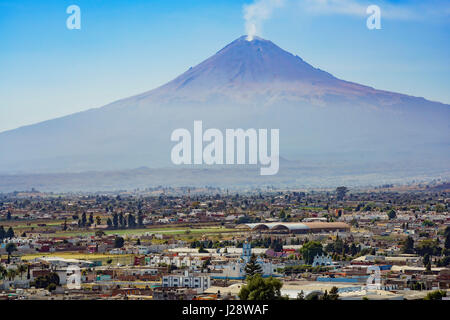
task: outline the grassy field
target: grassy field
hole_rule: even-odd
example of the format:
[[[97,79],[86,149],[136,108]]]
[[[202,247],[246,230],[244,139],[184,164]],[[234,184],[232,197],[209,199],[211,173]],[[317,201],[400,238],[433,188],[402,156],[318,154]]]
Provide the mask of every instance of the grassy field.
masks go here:
[[[175,235],[202,234],[213,234],[235,232],[237,230],[228,228],[216,227],[200,228],[196,229],[188,228],[181,228],[175,226],[171,228],[156,228],[148,229],[150,228],[138,229],[109,230],[104,230],[105,234],[115,234],[123,236],[132,235],[140,235],[148,233]],[[71,237],[79,235],[83,236],[87,236],[94,235],[96,231],[70,231],[66,232],[61,232],[45,234],[43,232],[42,236],[55,237]]]

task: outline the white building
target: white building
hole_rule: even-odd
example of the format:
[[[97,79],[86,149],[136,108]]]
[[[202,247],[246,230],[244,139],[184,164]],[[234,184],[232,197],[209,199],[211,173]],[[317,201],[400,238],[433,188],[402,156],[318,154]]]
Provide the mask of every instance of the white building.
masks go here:
[[[184,275],[169,275],[163,276],[162,281],[162,287],[184,287],[196,289],[198,293],[202,293],[205,290],[211,286],[210,276],[198,274],[198,275],[191,274],[186,269]]]
[[[238,279],[243,279],[246,277],[245,268],[246,265],[250,260],[252,254],[251,249],[251,243],[244,243],[241,256],[239,260],[228,264],[223,266],[217,266],[216,269],[221,269],[222,273],[217,274],[213,277],[219,278]],[[262,276],[267,277],[276,275],[278,268],[282,268],[285,266],[281,264],[274,264],[270,261],[265,261],[258,255],[256,263],[260,265],[262,270]]]

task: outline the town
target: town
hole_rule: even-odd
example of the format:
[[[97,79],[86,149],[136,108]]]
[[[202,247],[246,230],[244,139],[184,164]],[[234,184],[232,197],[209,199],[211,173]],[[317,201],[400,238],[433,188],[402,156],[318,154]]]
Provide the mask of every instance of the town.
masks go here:
[[[160,187],[141,190],[84,194],[66,194],[42,193],[37,190],[0,194],[0,300],[84,300],[88,299],[125,300],[370,300],[444,300],[450,288],[450,184],[440,181],[402,186],[389,185],[356,189],[344,187],[318,190],[277,190],[273,188],[231,191],[218,188]]]

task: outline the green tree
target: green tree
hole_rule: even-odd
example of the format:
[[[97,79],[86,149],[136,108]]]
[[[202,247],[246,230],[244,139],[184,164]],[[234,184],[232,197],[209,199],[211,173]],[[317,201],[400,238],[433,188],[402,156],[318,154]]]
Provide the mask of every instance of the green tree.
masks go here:
[[[344,200],[343,199],[348,191],[348,189],[344,186],[340,186],[342,187],[337,187],[336,190],[336,196],[338,201]]]
[[[433,292],[428,293],[424,299],[425,300],[442,300],[443,297],[446,297],[446,291],[442,290],[437,290],[435,291],[431,291]]]
[[[80,224],[81,227],[85,227],[87,223],[86,213],[84,212],[83,211],[82,216]]]
[[[322,244],[318,241],[310,241],[305,244],[304,244],[300,250],[300,252],[306,264],[312,264],[315,256],[317,255],[321,255],[323,253],[323,249]]]
[[[448,226],[447,226],[444,233],[445,237],[444,248],[446,251],[447,253],[450,249],[450,227]]]
[[[403,253],[409,254],[413,254],[415,250],[414,249],[414,241],[412,237],[410,236],[408,236],[404,242],[403,245],[402,249]]]
[[[245,268],[245,272],[247,276],[253,276],[256,274],[262,274],[262,269],[261,265],[257,263],[257,258],[255,254],[252,254],[249,261],[246,265]]]
[[[297,300],[305,300],[304,293],[302,289],[301,292],[300,291],[297,295]]]
[[[431,239],[427,239],[419,242],[420,243],[416,246],[416,250],[421,256],[425,256],[425,254],[427,254],[431,256],[434,255],[440,255],[441,251],[441,249],[436,241],[434,241]]]
[[[198,250],[199,253],[208,253],[208,252],[204,247],[203,243],[201,243]]]
[[[119,216],[119,223],[121,228],[126,228],[126,220],[123,215],[123,213],[120,213]]]
[[[429,261],[426,265],[426,271],[427,273],[431,273],[431,262]]]
[[[137,223],[139,227],[140,225],[140,227],[144,225],[143,221],[144,219],[144,217],[142,213],[140,213],[138,214]]]
[[[388,215],[389,220],[395,219],[396,217],[396,211],[392,209],[388,212],[387,216]]]
[[[133,228],[136,227],[136,223],[134,215],[132,215],[131,212],[128,216],[128,226],[129,228]]]
[[[330,300],[338,300],[339,296],[338,292],[338,288],[335,286],[333,286],[330,291],[329,296]]]
[[[15,235],[14,231],[12,227],[9,227],[6,233],[5,237],[10,239],[15,237]]]
[[[113,225],[115,229],[117,229],[119,224],[118,218],[118,214],[116,213],[114,213],[113,216]]]
[[[7,272],[6,277],[11,281],[15,279],[13,278],[15,278],[17,274],[16,270],[12,269],[8,269]]]
[[[7,263],[9,264],[10,263],[10,259],[11,255],[14,251],[18,251],[17,250],[16,244],[12,243],[8,243],[5,248],[5,249],[8,254],[8,259]]]
[[[281,296],[281,290],[282,284],[280,280],[272,278],[272,277],[265,279],[259,274],[257,274],[247,278],[247,285],[243,286],[239,293],[239,298],[242,300],[279,300],[286,299]]]
[[[0,266],[0,277],[1,279],[5,279],[6,275],[7,275],[7,271],[6,268],[1,265]]]
[[[55,287],[60,284],[60,280],[58,274],[54,272],[44,276],[39,276],[33,281],[32,281],[30,285],[35,287],[36,288],[45,288],[50,291],[51,291],[57,288]]]
[[[18,266],[17,271],[20,275],[22,281],[23,272],[24,274],[27,270],[27,266],[23,264],[22,264]]]
[[[428,253],[425,253],[424,257],[423,258],[423,264],[426,265],[430,262],[430,257]]]
[[[98,230],[95,232],[95,236],[97,237],[101,237],[105,235],[105,231],[104,233],[102,230]]]
[[[114,243],[114,247],[117,248],[122,248],[124,245],[124,238],[117,236],[115,239]]]

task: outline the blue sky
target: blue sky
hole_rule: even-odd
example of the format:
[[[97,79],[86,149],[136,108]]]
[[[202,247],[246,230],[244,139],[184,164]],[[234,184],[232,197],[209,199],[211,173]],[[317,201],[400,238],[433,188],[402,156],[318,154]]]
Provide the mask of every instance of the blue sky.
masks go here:
[[[220,0],[166,1],[146,0],[50,0],[46,1],[18,0],[0,0],[0,132],[33,123],[104,105],[115,100],[143,92],[161,85],[215,53],[227,44],[245,33],[244,4],[250,5],[254,1]],[[382,89],[424,97],[431,100],[450,103],[450,1],[415,1],[299,0],[260,0],[264,4],[278,2],[260,25],[259,35],[272,41],[284,49],[298,55],[314,66],[327,71],[340,78]],[[368,30],[366,26],[367,15],[364,9],[370,4],[380,5],[382,30]],[[67,30],[66,25],[66,8],[74,3],[81,8],[81,30]]]

